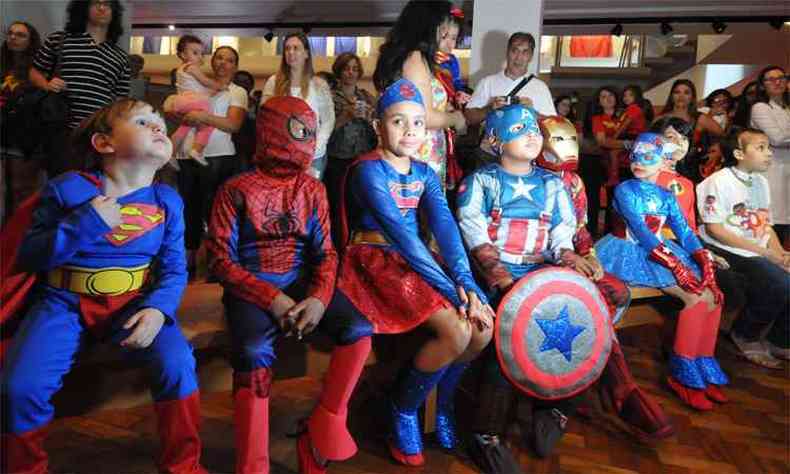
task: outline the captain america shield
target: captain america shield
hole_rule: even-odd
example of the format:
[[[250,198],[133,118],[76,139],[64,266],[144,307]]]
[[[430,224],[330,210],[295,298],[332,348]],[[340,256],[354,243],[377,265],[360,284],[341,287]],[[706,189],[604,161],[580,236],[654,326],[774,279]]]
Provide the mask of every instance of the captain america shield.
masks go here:
[[[548,400],[562,399],[578,394],[597,380],[606,365],[611,350],[613,331],[607,306],[599,290],[590,280],[572,270],[554,267],[535,271],[520,279],[501,301],[498,309],[495,330],[495,342],[497,354],[503,373],[513,385],[530,396]]]

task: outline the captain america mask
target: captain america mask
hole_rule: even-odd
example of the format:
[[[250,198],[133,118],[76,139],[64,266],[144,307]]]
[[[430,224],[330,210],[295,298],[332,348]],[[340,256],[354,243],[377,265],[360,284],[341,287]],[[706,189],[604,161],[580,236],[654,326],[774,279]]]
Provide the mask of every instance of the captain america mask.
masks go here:
[[[311,163],[315,152],[317,122],[315,113],[305,101],[296,97],[284,96],[271,98],[264,103],[258,115],[256,124],[258,143],[254,160],[262,170],[271,175],[282,177],[294,176],[307,170]]]
[[[548,117],[540,121],[540,125],[544,138],[544,147],[542,152],[535,161],[541,167],[554,171],[575,171],[578,166],[579,143],[576,130],[574,126],[570,121],[563,117],[554,116]]]
[[[502,155],[504,145],[511,142],[525,135],[532,135],[542,140],[537,120],[537,113],[535,110],[519,104],[508,106],[489,112],[486,118],[486,135],[489,139],[495,141],[494,150],[498,155]]]

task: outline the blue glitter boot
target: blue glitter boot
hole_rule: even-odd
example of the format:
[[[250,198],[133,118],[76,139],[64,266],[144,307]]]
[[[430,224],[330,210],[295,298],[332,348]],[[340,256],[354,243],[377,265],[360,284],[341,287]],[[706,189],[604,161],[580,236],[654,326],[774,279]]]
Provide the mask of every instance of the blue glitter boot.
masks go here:
[[[418,414],[418,409],[424,402],[427,396],[443,375],[445,368],[429,373],[420,371],[412,365],[408,369],[403,371],[396,384],[391,403],[391,436],[388,444],[392,456],[401,464],[412,466],[420,466],[424,464],[422,437]]]
[[[453,450],[457,447],[459,442],[457,434],[454,405],[455,399],[455,392],[463,374],[470,364],[467,363],[458,363],[450,365],[445,371],[437,386],[436,438],[441,447],[447,450]]]

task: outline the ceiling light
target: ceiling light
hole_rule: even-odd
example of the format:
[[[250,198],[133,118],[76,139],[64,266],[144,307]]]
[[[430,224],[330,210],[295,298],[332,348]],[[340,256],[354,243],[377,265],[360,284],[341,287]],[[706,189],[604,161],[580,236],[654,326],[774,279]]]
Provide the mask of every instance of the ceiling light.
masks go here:
[[[660,25],[660,30],[663,36],[667,36],[673,32],[674,31],[672,26],[667,22],[662,22]]]
[[[611,34],[615,36],[621,36],[623,32],[623,28],[622,24],[618,23],[611,30]]]
[[[771,20],[770,19],[769,23],[774,29],[778,31],[782,29],[784,23],[783,22],[781,18],[776,18]]]
[[[305,35],[309,35],[312,30],[312,27],[308,26],[303,26],[302,30]]]
[[[173,31],[175,30],[175,25],[171,24],[169,25],[168,26],[168,30]]]
[[[714,32],[718,34],[722,34],[726,29],[727,28],[727,24],[721,21],[717,20],[712,23],[712,28]]]
[[[269,30],[264,36],[264,38],[267,42],[271,42],[273,40],[274,36],[273,31]]]

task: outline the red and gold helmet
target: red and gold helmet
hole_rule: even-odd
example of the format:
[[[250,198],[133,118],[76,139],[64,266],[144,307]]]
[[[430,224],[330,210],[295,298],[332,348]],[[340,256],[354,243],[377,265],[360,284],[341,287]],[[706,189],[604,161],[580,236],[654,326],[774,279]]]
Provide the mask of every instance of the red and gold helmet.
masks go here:
[[[537,165],[553,171],[574,171],[578,168],[579,152],[579,142],[575,126],[570,121],[563,117],[557,116],[551,116],[540,120],[540,127],[544,137],[544,147],[542,153],[537,157],[536,162]]]
[[[255,163],[268,174],[281,177],[294,176],[307,170],[311,163],[315,152],[317,123],[316,115],[309,105],[302,99],[288,96],[272,97],[264,103],[259,111],[256,123],[258,142],[254,159]]]

